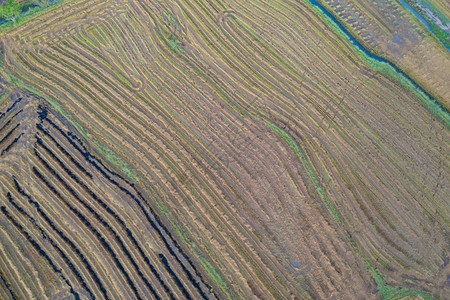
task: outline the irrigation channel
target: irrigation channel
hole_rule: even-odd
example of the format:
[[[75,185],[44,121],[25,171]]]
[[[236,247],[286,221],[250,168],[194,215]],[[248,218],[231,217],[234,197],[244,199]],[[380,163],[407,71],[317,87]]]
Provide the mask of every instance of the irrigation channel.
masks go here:
[[[331,13],[321,4],[316,0],[305,0],[319,9],[337,25],[342,32],[346,35],[353,45],[363,52],[367,56],[379,62],[387,64],[394,69],[397,73],[403,77],[415,88],[421,93],[425,94],[428,107],[435,107],[444,113],[445,117],[444,119],[441,115],[439,115],[448,125],[448,121],[446,119],[450,117],[449,111],[437,101],[426,91],[420,86],[403,71],[396,66],[394,64],[383,58],[374,54],[367,49],[346,29],[342,23],[338,21],[336,17]]]

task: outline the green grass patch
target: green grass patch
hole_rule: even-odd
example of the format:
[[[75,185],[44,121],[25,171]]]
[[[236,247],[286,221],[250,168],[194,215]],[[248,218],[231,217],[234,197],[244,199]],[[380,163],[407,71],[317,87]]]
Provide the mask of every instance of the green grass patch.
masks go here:
[[[377,288],[383,300],[393,300],[402,299],[408,297],[420,297],[421,299],[428,300],[434,299],[430,294],[418,289],[413,289],[391,285],[386,282],[381,274],[370,264],[366,258],[363,258],[365,265],[371,274],[377,285]],[[327,197],[323,189],[308,162],[295,141],[284,131],[275,125],[265,120],[266,125],[268,126],[283,138],[294,151],[300,159],[308,175],[314,183],[317,191],[326,205],[328,209],[335,219],[338,224],[342,225],[342,222],[329,199]],[[358,248],[352,237],[349,237],[350,243],[354,249],[358,251]]]
[[[365,264],[367,268],[371,274],[377,285],[377,288],[381,295],[381,299],[388,300],[393,300],[402,299],[408,297],[412,297],[416,298],[419,297],[425,300],[430,300],[434,299],[430,294],[418,289],[412,289],[403,287],[395,286],[386,283],[382,275],[366,260],[364,260]]]
[[[174,17],[171,13],[167,12],[166,13],[166,17],[168,21],[172,24],[176,24],[176,21]]]
[[[184,49],[181,48],[181,44],[179,40],[174,36],[173,35],[169,37],[168,40],[170,48],[174,51],[183,53],[185,52]]]
[[[14,0],[7,0],[1,4],[0,7],[0,19],[4,19],[10,21],[15,21],[22,11],[24,6],[24,2],[19,3]]]
[[[1,94],[0,92],[0,102],[4,100],[4,99],[8,94],[8,90],[5,89]]]
[[[1,28],[7,28],[18,25],[29,19],[41,11],[49,8],[59,4],[66,0],[56,0],[52,2],[45,0],[31,0],[20,2],[15,1],[17,0],[8,0],[0,5],[0,19],[4,19],[8,21],[0,25]],[[23,9],[29,7],[25,13],[22,13]],[[31,7],[31,5],[38,5],[35,7]]]
[[[450,33],[438,26],[437,21],[430,16],[431,13],[434,18],[438,19],[441,23],[445,25],[449,25],[450,21],[448,17],[443,14],[433,3],[428,0],[406,0],[407,3],[419,14],[427,21],[436,37],[442,42],[448,50],[450,47]],[[428,10],[428,14],[425,10],[424,9]]]
[[[168,207],[161,201],[156,199],[155,201],[159,209],[163,214],[167,216],[169,212],[168,209]]]
[[[334,208],[332,203],[328,198],[322,186],[314,172],[308,161],[299,148],[296,142],[284,131],[275,125],[265,120],[266,125],[268,126],[284,139],[288,144],[292,148],[299,158],[308,175],[314,184],[316,190],[325,204],[327,208],[338,224],[342,226],[342,222],[338,214]]]
[[[45,99],[52,107],[56,111],[62,115],[68,120],[85,136],[89,136],[89,134],[81,125],[74,121],[72,117],[57,100],[53,99],[53,98],[43,94],[42,92],[27,84],[15,76],[7,72],[7,77],[9,82],[21,88],[29,91],[40,97]]]
[[[226,286],[223,279],[216,269],[207,259],[198,249],[195,249],[195,254],[198,258],[203,266],[205,268],[209,275],[221,289],[225,291],[226,290]]]
[[[93,141],[100,153],[104,156],[106,160],[118,168],[127,175],[127,177],[133,180],[135,182],[137,178],[133,169],[131,165],[129,164],[119,156],[111,149],[97,140],[96,138],[92,138],[91,140]]]

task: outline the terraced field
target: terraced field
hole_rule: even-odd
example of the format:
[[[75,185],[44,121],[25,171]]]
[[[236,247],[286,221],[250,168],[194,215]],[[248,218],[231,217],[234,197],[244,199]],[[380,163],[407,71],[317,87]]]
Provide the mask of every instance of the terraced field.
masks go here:
[[[391,26],[400,34],[410,35],[412,42],[395,52],[391,41],[383,40],[384,31],[374,27],[389,21],[389,2],[377,13],[369,1],[356,7],[374,13],[366,17],[368,34],[333,10],[344,3],[306,1],[94,0],[73,0],[49,7],[19,25],[0,29],[1,72],[0,133],[0,235],[0,298],[115,298],[334,299],[395,299],[411,297],[446,299],[450,293],[449,236],[449,91],[449,56],[444,47],[420,26],[411,31],[415,18],[398,4],[393,12],[400,12],[405,20]],[[427,42],[435,54],[423,58],[431,63],[419,67],[399,53],[409,53],[416,58],[423,52],[409,48],[415,37]],[[357,1],[347,1],[350,9]]]
[[[53,285],[53,295],[63,298],[67,293],[90,298],[114,298],[119,294],[126,298],[154,298],[158,299],[179,298],[215,298],[198,274],[195,268],[147,203],[147,199],[132,185],[106,167],[90,153],[74,132],[68,129],[63,120],[50,112],[45,102],[27,93],[12,92],[2,111],[1,125],[2,187],[4,200],[1,210],[6,231],[2,231],[2,280],[11,297],[23,299],[49,297]],[[39,281],[41,277],[51,276],[49,280]]]

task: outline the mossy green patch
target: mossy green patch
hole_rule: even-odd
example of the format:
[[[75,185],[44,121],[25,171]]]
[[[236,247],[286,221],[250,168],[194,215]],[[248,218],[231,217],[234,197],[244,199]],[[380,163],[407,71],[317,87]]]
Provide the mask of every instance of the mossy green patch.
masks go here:
[[[426,300],[430,300],[434,298],[429,294],[421,290],[395,286],[386,283],[382,275],[369,263],[367,259],[363,258],[367,268],[370,272],[377,285],[377,288],[381,295],[381,299],[390,300],[402,299],[408,297],[419,297]],[[314,173],[307,160],[294,140],[284,131],[275,125],[265,120],[266,125],[268,126],[284,139],[297,155],[305,168],[306,172],[313,182],[319,194],[338,224],[343,226],[343,224],[334,208],[332,203],[327,197],[320,183]],[[355,251],[359,252],[358,248],[352,237],[349,236],[350,243],[355,250]]]
[[[176,24],[176,21],[174,17],[171,13],[167,12],[166,15],[167,20],[172,24]]]
[[[35,15],[39,12],[59,4],[66,0],[56,0],[51,2],[39,0],[40,1],[27,0],[29,1],[18,2],[14,0],[6,0],[0,7],[0,19],[4,18],[4,19],[8,21],[0,25],[1,28],[7,28],[18,25],[29,19]],[[23,12],[25,7],[28,7],[27,11]]]
[[[407,3],[419,14],[423,17],[430,26],[432,30],[435,35],[444,45],[448,49],[450,49],[450,33],[442,28],[437,23],[439,22],[444,25],[450,25],[450,21],[448,17],[439,10],[433,3],[428,0],[406,0]]]
[[[0,94],[0,102],[8,95],[8,91],[6,90],[5,90],[1,93]]]
[[[159,209],[164,215],[168,215],[168,207],[161,201],[156,199],[155,201]]]
[[[199,259],[201,263],[208,273],[209,275],[219,287],[220,288],[225,291],[226,290],[226,286],[221,276],[218,272],[217,270],[207,259],[198,249],[196,249],[195,254]]]
[[[381,299],[390,300],[402,299],[408,297],[413,297],[417,299],[417,296],[425,300],[429,300],[434,299],[431,295],[425,292],[418,289],[412,289],[403,287],[395,286],[386,283],[382,275],[369,263],[365,259],[365,264],[367,268],[370,272],[377,285],[377,288],[381,295]]]
[[[170,48],[175,51],[177,51],[183,53],[184,53],[184,49],[181,48],[181,44],[179,40],[176,37],[172,36],[168,39],[168,40]]]
[[[85,136],[88,136],[89,134],[81,125],[74,121],[72,117],[64,108],[59,102],[51,97],[45,95],[40,91],[29,85],[25,83],[21,80],[13,75],[7,72],[7,77],[9,82],[23,89],[27,90],[44,99],[49,102],[53,109],[59,113],[65,118],[70,121],[71,124]]]
[[[11,21],[15,21],[16,19],[22,11],[23,7],[23,3],[16,2],[15,0],[7,0],[0,5],[0,19],[3,19]]]

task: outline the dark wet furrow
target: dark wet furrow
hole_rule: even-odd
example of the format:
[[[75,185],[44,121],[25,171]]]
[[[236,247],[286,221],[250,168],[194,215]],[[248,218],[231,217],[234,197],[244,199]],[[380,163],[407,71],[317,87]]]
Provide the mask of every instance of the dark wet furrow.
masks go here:
[[[57,125],[45,115],[43,118],[44,119],[63,136],[67,139],[67,140],[79,153],[85,157],[87,161],[112,183],[134,200],[152,227],[156,230],[163,241],[170,254],[172,255],[179,264],[190,281],[197,289],[200,293],[203,299],[208,299],[208,297],[200,286],[200,284],[177,256],[164,235],[159,228],[161,228],[170,239],[174,246],[190,265],[190,267],[194,270],[199,279],[201,277],[189,258],[182,251],[170,233],[161,222],[158,217],[154,212],[150,205],[147,206],[158,225],[158,227],[147,212],[142,203],[127,189],[123,187],[108,174],[106,173],[105,169],[111,174],[119,178],[128,183],[128,182],[119,175],[106,168],[103,163],[97,160],[94,156],[89,153],[85,147],[74,142],[69,134],[67,134]],[[210,290],[211,290],[210,286],[203,282],[202,283]],[[139,194],[140,198],[143,199],[142,195]],[[135,187],[131,183],[130,186]]]
[[[91,295],[92,299],[96,299],[95,298],[92,292],[89,288],[79,272],[72,262],[51,237],[37,224],[36,220],[29,215],[23,208],[19,206],[13,198],[9,191],[7,194],[7,198],[10,203],[26,218],[30,221],[33,225],[41,234],[43,238],[50,242],[53,247],[60,255],[68,267],[72,272],[75,276],[83,288]],[[51,227],[54,231],[54,227],[50,220]]]
[[[120,261],[108,242],[95,228],[89,220],[76,208],[69,203],[55,188],[38,170],[34,165],[32,168],[33,172],[44,184],[52,193],[66,205],[69,209],[94,235],[98,239],[105,250],[109,253],[117,267],[125,278],[127,282],[137,299],[143,299],[139,294],[135,285],[126,271],[123,265]]]
[[[14,226],[26,239],[33,247],[37,251],[40,256],[44,258],[53,270],[54,272],[59,274],[63,281],[70,287],[70,291],[72,295],[74,295],[75,299],[80,299],[79,295],[74,290],[70,283],[62,273],[61,269],[57,267],[48,255],[39,245],[28,233],[11,215],[7,210],[5,206],[1,206],[0,209],[6,217]]]
[[[50,226],[71,249],[77,256],[81,261],[96,284],[101,292],[105,299],[109,299],[105,288],[98,276],[86,258],[83,254],[73,242],[59,229],[55,225],[47,215],[41,208],[39,204],[36,201],[32,200],[31,196],[26,193],[14,177],[14,182],[16,190],[22,195],[27,198],[29,203],[35,207],[40,216],[44,219],[46,223]]]
[[[125,224],[125,222],[120,218],[118,214],[113,211],[110,207],[82,182],[71,170],[67,168],[64,164],[43,142],[39,137],[35,137],[37,138],[37,144],[43,148],[60,166],[81,188],[93,199],[103,207],[107,213],[111,215],[120,225],[125,232],[127,236],[143,258],[145,262],[150,268],[150,269],[161,285],[171,298],[173,300],[174,296],[168,287],[161,278],[160,274],[158,272],[150,262],[150,261],[141,248],[138,243],[131,231]],[[178,276],[175,280],[179,281]]]

